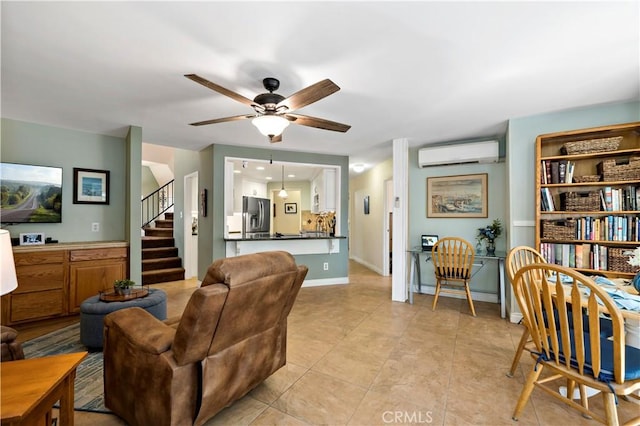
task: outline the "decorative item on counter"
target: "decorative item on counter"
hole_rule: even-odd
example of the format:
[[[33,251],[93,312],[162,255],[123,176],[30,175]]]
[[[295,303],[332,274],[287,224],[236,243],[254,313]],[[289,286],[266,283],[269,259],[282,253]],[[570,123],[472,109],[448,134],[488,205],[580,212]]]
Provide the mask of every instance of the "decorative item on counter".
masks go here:
[[[635,266],[636,268],[640,268],[640,245],[635,250],[624,253],[630,255],[628,262],[631,266]],[[640,269],[633,278],[631,283],[635,290],[640,293]]]
[[[192,220],[191,229],[192,227],[192,235],[197,235],[198,233],[198,219],[197,217],[193,217]]]
[[[329,216],[328,223],[329,235],[331,236],[335,236],[335,230],[336,222],[335,213],[333,212],[331,212]]]
[[[501,235],[502,231],[502,225],[499,219],[495,219],[492,223],[484,228],[479,228],[477,237],[476,235],[477,245],[478,249],[484,243],[486,246],[486,251],[487,255],[491,256],[495,256],[495,240]]]

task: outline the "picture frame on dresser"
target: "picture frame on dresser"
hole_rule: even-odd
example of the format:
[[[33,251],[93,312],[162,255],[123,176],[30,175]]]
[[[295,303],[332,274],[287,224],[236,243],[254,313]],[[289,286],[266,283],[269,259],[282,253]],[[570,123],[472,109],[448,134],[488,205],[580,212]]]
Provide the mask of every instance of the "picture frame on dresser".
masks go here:
[[[106,170],[100,170],[80,168],[73,168],[73,204],[102,204],[109,205],[110,179],[110,171]]]
[[[19,242],[20,246],[29,245],[45,245],[45,233],[20,233]]]

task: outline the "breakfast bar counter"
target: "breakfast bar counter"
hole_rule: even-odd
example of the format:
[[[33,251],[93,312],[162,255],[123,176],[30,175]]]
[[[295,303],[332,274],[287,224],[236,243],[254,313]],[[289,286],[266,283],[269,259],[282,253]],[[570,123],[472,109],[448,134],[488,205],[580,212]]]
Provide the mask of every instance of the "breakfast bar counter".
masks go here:
[[[242,236],[242,234],[232,235],[225,238],[226,246],[226,256],[231,257],[240,255],[273,250],[281,250],[289,252],[293,255],[314,254],[331,254],[340,252],[340,247],[339,240],[347,238],[342,236],[333,236],[322,233],[303,233],[299,234],[268,234],[248,235]]]

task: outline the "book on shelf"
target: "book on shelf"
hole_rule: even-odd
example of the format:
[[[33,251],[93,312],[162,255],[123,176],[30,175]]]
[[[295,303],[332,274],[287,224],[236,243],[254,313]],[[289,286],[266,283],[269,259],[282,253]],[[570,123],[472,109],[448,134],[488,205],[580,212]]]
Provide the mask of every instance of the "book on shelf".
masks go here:
[[[576,245],[572,244],[568,244],[569,248],[568,262],[568,266],[571,268],[575,268],[576,266]]]
[[[558,183],[565,183],[567,168],[567,160],[560,160],[558,163]]]
[[[605,188],[601,190],[601,193],[604,193],[604,210],[607,211],[611,211],[613,210],[612,205],[612,189],[610,186],[606,186]]]
[[[566,183],[571,183],[573,182],[573,178],[575,166],[575,162],[573,161],[567,161],[567,172],[565,180]]]
[[[552,161],[551,164],[551,182],[552,184],[556,184],[560,183],[559,178],[559,162],[557,161]]]
[[[583,248],[584,244],[576,244],[574,249],[575,253],[575,258],[574,262],[576,268],[583,268]]]
[[[544,166],[545,164],[546,178],[546,182],[544,182],[548,184],[552,183],[551,166],[551,162],[548,160],[546,160]]]

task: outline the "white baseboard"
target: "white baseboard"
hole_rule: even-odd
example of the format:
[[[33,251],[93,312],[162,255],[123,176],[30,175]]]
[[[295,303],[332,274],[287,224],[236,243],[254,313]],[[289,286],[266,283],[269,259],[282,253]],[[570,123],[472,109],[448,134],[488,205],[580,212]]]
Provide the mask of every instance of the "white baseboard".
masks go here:
[[[359,263],[377,273],[380,275],[383,275],[383,271],[377,266],[363,260],[357,257],[351,257],[350,259],[358,263]]]
[[[349,280],[348,277],[337,277],[334,278],[306,280],[303,282],[302,287],[308,287],[323,286],[332,285],[345,284],[349,284]]]
[[[520,323],[523,317],[522,313],[518,312],[513,312],[509,314],[509,319],[511,323]]]

